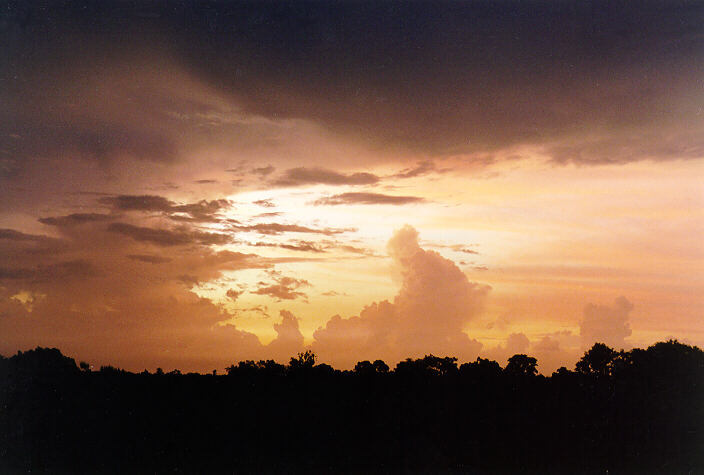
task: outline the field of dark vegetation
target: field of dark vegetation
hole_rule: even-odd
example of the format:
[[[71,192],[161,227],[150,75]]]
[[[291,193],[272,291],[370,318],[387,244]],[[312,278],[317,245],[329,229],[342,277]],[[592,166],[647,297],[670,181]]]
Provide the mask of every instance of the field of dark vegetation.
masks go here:
[[[0,473],[518,473],[704,473],[704,352],[698,348],[667,340],[646,348],[620,352],[596,343],[571,371],[563,367],[548,377],[537,374],[535,358],[515,354],[504,367],[485,358],[457,366],[456,358],[431,356],[403,361],[391,370],[383,361],[360,361],[353,371],[340,371],[316,362],[312,352],[301,353],[284,366],[273,361],[242,361],[229,367],[226,374],[183,374],[179,372],[133,373],[110,367],[94,371],[53,349],[39,348],[0,359]]]

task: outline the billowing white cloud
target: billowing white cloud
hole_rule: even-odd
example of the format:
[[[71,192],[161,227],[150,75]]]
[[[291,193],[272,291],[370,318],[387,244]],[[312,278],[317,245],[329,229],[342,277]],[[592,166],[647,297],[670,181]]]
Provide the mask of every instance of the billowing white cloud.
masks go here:
[[[336,315],[314,333],[315,340],[310,347],[324,360],[336,361],[339,366],[350,366],[359,360],[381,358],[391,362],[407,357],[419,357],[429,353],[456,356],[461,359],[475,358],[482,344],[469,337],[462,329],[480,310],[490,287],[469,281],[464,273],[452,262],[434,251],[422,249],[418,242],[418,231],[407,225],[394,233],[386,248],[401,276],[401,289],[392,302],[384,301],[366,306],[358,316],[346,319]]]

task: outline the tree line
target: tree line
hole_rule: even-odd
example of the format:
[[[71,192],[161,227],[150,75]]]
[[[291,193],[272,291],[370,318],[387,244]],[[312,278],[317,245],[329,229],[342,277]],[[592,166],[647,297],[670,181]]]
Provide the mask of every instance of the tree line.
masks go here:
[[[392,473],[449,471],[463,473],[644,471],[658,473],[690,473],[704,470],[704,351],[671,339],[640,350],[618,351],[599,342],[587,351],[572,370],[562,367],[548,377],[538,374],[536,359],[524,354],[513,355],[504,366],[483,357],[460,365],[455,357],[428,356],[401,361],[392,369],[382,360],[358,362],[350,372],[317,363],[311,350],[293,356],[286,365],[269,360],[236,362],[222,375],[162,371],[135,373],[106,365],[94,372],[85,361],[78,364],[57,349],[39,348],[0,358],[0,473],[48,472],[53,473],[195,472],[199,473],[268,472],[375,472]]]

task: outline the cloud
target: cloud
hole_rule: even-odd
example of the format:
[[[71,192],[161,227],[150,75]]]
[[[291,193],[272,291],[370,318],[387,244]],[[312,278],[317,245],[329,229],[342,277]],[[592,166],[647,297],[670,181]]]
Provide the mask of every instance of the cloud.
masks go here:
[[[293,241],[293,243],[279,243],[257,242],[250,245],[258,247],[273,247],[295,251],[322,253],[326,252],[320,244],[310,241],[304,241],[300,240],[298,241]]]
[[[539,372],[545,375],[549,375],[561,366],[572,367],[580,355],[579,349],[574,347],[571,331],[557,332],[540,337],[538,341],[532,341],[523,333],[511,333],[502,344],[492,347],[485,348],[482,352],[482,356],[492,359],[504,365],[510,357],[516,354],[526,354],[537,358]]]
[[[112,197],[105,197],[98,199],[99,203],[109,206],[115,210],[122,211],[128,211],[159,212],[164,214],[173,220],[178,221],[209,222],[217,222],[219,213],[223,210],[231,207],[232,203],[225,199],[209,200],[202,200],[194,203],[178,204],[161,196],[155,195],[120,195]]]
[[[288,140],[314,156],[317,150],[298,134],[298,124],[315,124],[324,132],[370,150],[417,158],[463,154],[475,161],[501,150],[527,146],[541,149],[557,163],[621,163],[644,159],[667,160],[698,158],[702,155],[699,84],[702,47],[700,8],[696,2],[634,4],[625,2],[609,7],[609,15],[597,16],[580,0],[544,3],[452,2],[404,5],[391,9],[373,2],[357,5],[338,3],[322,12],[310,5],[251,3],[200,4],[188,8],[189,28],[181,27],[186,10],[150,3],[148,16],[131,21],[144,8],[107,0],[101,10],[101,22],[85,29],[85,11],[78,5],[65,7],[30,4],[9,8],[0,38],[6,52],[0,66],[8,80],[0,92],[0,151],[0,177],[22,177],[42,169],[44,175],[98,162],[100,174],[125,178],[157,177],[185,162],[236,152],[279,146]],[[291,175],[290,183],[371,183],[371,176],[316,177]],[[430,169],[427,161],[400,171],[399,177],[421,176]],[[66,189],[75,183],[73,169],[61,177]],[[359,166],[357,154],[350,153],[344,167]],[[267,163],[269,154],[263,152],[256,163]],[[218,170],[233,166],[221,159]],[[267,174],[272,165],[253,169]],[[299,151],[297,165],[306,162]]]
[[[511,355],[516,354],[524,354],[527,350],[530,344],[530,342],[526,335],[522,333],[513,333],[508,336],[506,344],[506,349]]]
[[[140,254],[131,254],[127,256],[128,258],[139,261],[154,264],[161,264],[173,261],[171,258],[161,256]]]
[[[654,131],[633,133],[626,131],[616,136],[603,136],[595,138],[584,138],[566,139],[556,144],[548,145],[544,150],[554,163],[563,164],[599,165],[628,163],[633,161],[644,160],[663,161],[685,159],[699,159],[704,157],[704,143],[701,126],[695,125],[683,130],[668,130],[664,134],[660,131]]]
[[[355,231],[353,228],[314,228],[293,224],[271,223],[260,223],[252,225],[232,225],[230,229],[246,232],[257,232],[266,235],[278,235],[284,233],[304,233],[330,235],[338,234]]]
[[[436,252],[423,249],[418,245],[418,232],[408,225],[395,232],[386,247],[401,276],[401,288],[392,302],[384,301],[367,305],[358,316],[345,319],[337,315],[315,331],[311,348],[324,359],[334,361],[343,366],[351,366],[358,360],[382,358],[392,362],[407,357],[419,357],[429,353],[456,356],[462,359],[474,359],[482,345],[464,332],[464,326],[482,310],[484,300],[489,290],[488,286],[470,282],[456,265]]]
[[[98,275],[98,272],[93,264],[85,260],[79,259],[67,261],[44,265],[39,265],[32,268],[0,268],[0,281],[7,280],[18,280],[38,283],[59,280],[67,281],[87,279]]]
[[[139,211],[153,211],[170,212],[174,206],[174,202],[161,196],[151,195],[120,195],[113,197],[105,197],[98,200],[100,203],[108,205],[114,209],[126,211],[136,210]]]
[[[289,187],[318,184],[335,185],[372,185],[379,182],[379,177],[371,173],[361,172],[349,174],[348,175],[331,170],[320,168],[313,168],[299,167],[286,170],[282,176],[272,182],[272,186]]]
[[[625,339],[632,334],[629,321],[630,314],[634,307],[634,305],[622,296],[615,299],[613,306],[601,305],[597,305],[590,303],[585,306],[582,320],[580,323],[580,336],[584,347],[588,347],[597,342],[604,343],[614,348],[619,349],[627,347]]]
[[[241,290],[229,289],[228,289],[225,295],[233,301],[235,301],[245,292]]]
[[[0,354],[39,345],[60,347],[63,351],[96,364],[116,364],[132,370],[171,366],[186,370],[210,371],[214,368],[223,368],[233,362],[231,358],[257,358],[266,356],[264,348],[255,335],[240,330],[230,325],[223,327],[217,324],[231,317],[210,301],[199,297],[189,290],[193,284],[221,278],[223,271],[268,268],[271,264],[255,255],[226,251],[214,252],[206,241],[197,237],[189,246],[169,246],[163,255],[149,252],[151,241],[140,241],[106,229],[102,222],[86,223],[77,233],[71,228],[57,227],[60,237],[48,239],[11,230],[0,233],[0,249],[0,315]],[[28,295],[41,295],[42,299],[31,299],[31,308],[23,300]]]
[[[6,240],[17,241],[42,241],[51,240],[51,238],[45,236],[33,235],[24,233],[11,229],[0,229],[0,239]]]
[[[254,174],[257,175],[264,177],[269,175],[275,171],[275,167],[270,165],[269,166],[263,167],[254,168],[250,171]]]
[[[467,245],[463,244],[455,244],[451,245],[438,243],[429,242],[424,245],[433,248],[447,248],[452,250],[456,252],[459,252],[467,254],[473,254],[477,255],[481,253],[467,246],[476,246],[479,244],[471,244]]]
[[[357,204],[371,205],[376,204],[401,205],[425,202],[424,198],[412,196],[395,196],[376,193],[362,192],[349,192],[325,197],[314,201],[313,205],[334,205]]]
[[[409,178],[413,178],[426,175],[432,173],[445,173],[452,170],[447,168],[439,169],[436,167],[435,162],[428,160],[419,162],[415,167],[405,169],[398,173],[391,176],[391,178],[399,178],[404,179]]]
[[[277,206],[269,199],[260,199],[262,200],[257,200],[252,203],[267,208],[271,208]]]
[[[341,245],[334,246],[339,249],[346,252],[363,255],[370,256],[375,256],[375,252],[370,249],[349,245],[339,244]]]
[[[273,278],[273,283],[259,281],[257,290],[250,292],[254,294],[268,296],[274,298],[278,301],[285,300],[294,300],[300,298],[307,301],[307,295],[303,292],[299,291],[300,288],[310,287],[311,285],[307,280],[284,276],[281,275],[277,272],[273,271],[268,273]]]
[[[230,235],[218,233],[211,233],[194,230],[184,229],[171,230],[163,229],[158,229],[133,225],[125,223],[113,223],[108,226],[108,231],[128,236],[138,241],[149,242],[161,246],[173,246],[193,244],[196,243],[206,245],[221,244],[226,244],[232,241],[232,237]]]
[[[53,226],[73,226],[88,223],[106,221],[114,218],[114,216],[106,214],[90,213],[81,213],[77,214],[73,214],[57,217],[49,217],[37,219],[40,223]]]
[[[270,357],[285,361],[288,358],[295,355],[304,349],[304,338],[299,329],[299,323],[297,318],[289,311],[285,310],[281,310],[280,315],[282,319],[280,323],[274,324],[274,328],[277,334],[276,338],[266,346],[267,353]]]

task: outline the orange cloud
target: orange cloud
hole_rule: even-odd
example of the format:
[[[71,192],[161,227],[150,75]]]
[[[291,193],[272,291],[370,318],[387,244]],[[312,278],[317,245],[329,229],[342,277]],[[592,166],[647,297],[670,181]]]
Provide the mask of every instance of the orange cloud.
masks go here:
[[[630,314],[635,306],[624,297],[622,296],[615,299],[613,306],[589,304],[584,308],[584,313],[582,321],[580,323],[580,335],[584,346],[588,347],[597,342],[604,343],[617,349],[625,348],[627,345],[625,338],[629,337],[632,333],[630,326],[629,319]]]
[[[401,275],[402,287],[393,302],[384,301],[366,306],[358,317],[344,319],[335,315],[322,327],[315,331],[311,348],[324,359],[343,366],[349,366],[362,359],[386,359],[390,361],[431,353],[456,356],[462,359],[470,359],[476,356],[481,346],[479,342],[470,338],[463,330],[464,325],[478,313],[489,290],[488,286],[470,282],[462,271],[452,262],[436,252],[423,249],[418,245],[418,232],[408,225],[396,232],[389,241],[387,249]]]

